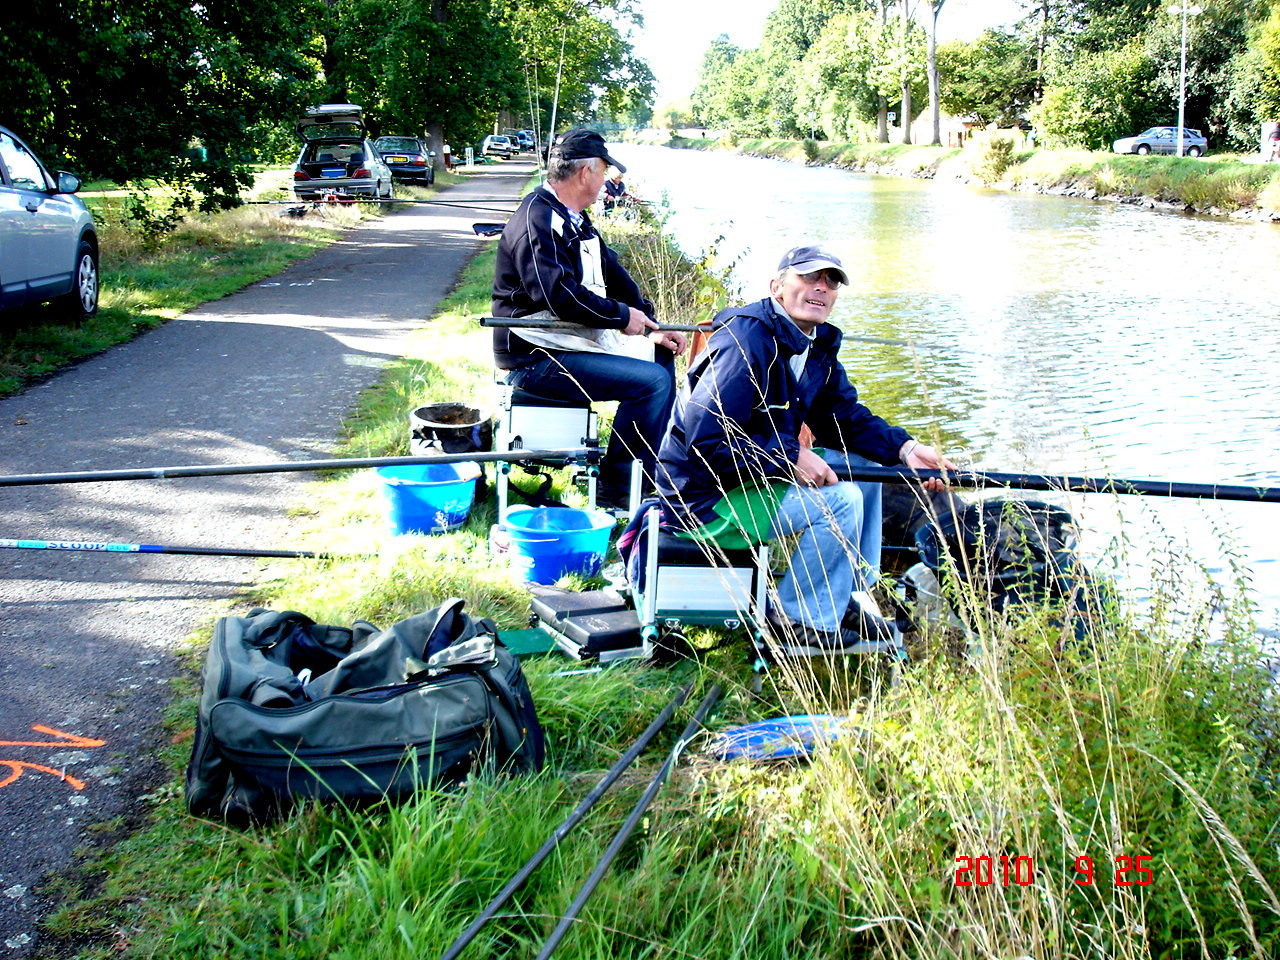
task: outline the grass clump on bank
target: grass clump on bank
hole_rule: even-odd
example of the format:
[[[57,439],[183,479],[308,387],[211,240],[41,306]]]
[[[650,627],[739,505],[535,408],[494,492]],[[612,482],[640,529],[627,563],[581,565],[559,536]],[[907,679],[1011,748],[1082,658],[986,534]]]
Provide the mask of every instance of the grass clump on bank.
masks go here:
[[[53,922],[64,930],[86,926],[106,941],[81,956],[164,957],[414,958],[438,956],[551,832],[685,680],[727,687],[712,727],[779,714],[834,713],[849,717],[850,732],[804,764],[723,763],[694,745],[556,954],[564,958],[1034,958],[1270,957],[1280,945],[1277,758],[1273,737],[1280,715],[1268,673],[1259,668],[1243,583],[1223,585],[1225,636],[1206,645],[1204,621],[1184,609],[1202,574],[1170,560],[1143,619],[1101,606],[1087,643],[1076,642],[1060,611],[1029,606],[998,615],[973,602],[957,603],[983,654],[965,663],[930,654],[943,640],[927,633],[920,658],[894,690],[877,683],[864,662],[803,661],[780,665],[754,697],[743,640],[662,670],[623,663],[595,675],[563,676],[564,660],[532,659],[525,666],[549,743],[548,768],[518,782],[477,775],[461,791],[424,790],[410,803],[361,811],[314,807],[274,827],[241,833],[185,817],[177,787],[156,796],[156,826],[107,855],[110,876],[99,899],[65,907]],[[505,627],[522,626],[528,596],[484,545],[493,506],[483,503],[464,530],[446,537],[387,537],[376,492],[365,473],[318,482],[295,520],[313,547],[378,553],[361,560],[274,564],[253,601],[340,624],[361,616],[383,625],[457,595]],[[483,400],[493,388],[488,335],[473,319],[488,313],[492,249],[473,262],[449,302],[350,422],[345,455],[377,455],[407,450],[409,409],[438,400]],[[466,952],[471,957],[528,958],[544,942],[682,726],[689,708]],[[631,227],[612,236],[644,283],[668,273],[664,241]],[[957,858],[992,858],[993,883],[959,886]],[[1150,857],[1151,883],[1123,887],[1115,879],[1146,879],[1116,859]],[[1004,881],[999,858],[1031,861]],[[675,286],[700,295],[702,279],[680,275]]]

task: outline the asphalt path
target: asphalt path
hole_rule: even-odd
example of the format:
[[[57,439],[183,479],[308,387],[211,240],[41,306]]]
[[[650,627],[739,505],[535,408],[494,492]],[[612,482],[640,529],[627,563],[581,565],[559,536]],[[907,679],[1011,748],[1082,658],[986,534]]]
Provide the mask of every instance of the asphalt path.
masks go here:
[[[212,303],[0,403],[0,475],[322,459],[331,456],[339,424],[388,361],[401,355],[402,337],[422,327],[481,243],[471,223],[503,221],[512,204],[481,204],[478,198],[517,197],[533,170],[527,162],[482,166],[436,199],[491,209],[426,205],[405,207],[346,232],[340,240],[281,274]],[[254,581],[257,561],[224,557],[2,549],[0,561],[0,960],[32,955],[40,942],[39,921],[50,907],[41,890],[41,879],[73,862],[76,850],[107,823],[131,821],[167,775],[156,758],[171,679],[181,670],[173,651],[196,627],[234,608],[227,599]],[[290,549],[285,509],[299,500],[311,474],[288,474],[0,487],[0,538]]]

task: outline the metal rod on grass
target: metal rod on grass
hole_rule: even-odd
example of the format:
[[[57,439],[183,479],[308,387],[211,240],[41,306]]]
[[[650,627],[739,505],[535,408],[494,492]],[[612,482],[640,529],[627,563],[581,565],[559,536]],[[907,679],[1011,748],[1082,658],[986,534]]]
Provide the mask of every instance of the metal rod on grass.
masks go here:
[[[600,455],[598,450],[586,447],[540,450],[518,450],[448,454],[431,457],[417,456],[331,459],[327,460],[281,462],[243,465],[203,465],[0,476],[0,487],[88,482],[218,476],[229,476],[274,473],[340,470],[371,467],[472,462],[517,462],[547,460],[589,460]]]
[[[533,872],[586,815],[592,807],[645,748],[652,739],[667,723],[692,692],[694,682],[690,680],[667,705],[649,726],[560,825],[537,852],[528,860],[467,928],[457,938],[438,960],[455,960],[481,929],[525,882]]]
[[[654,776],[625,823],[619,830],[547,942],[537,956],[536,960],[548,960],[572,924],[655,797],[669,773],[688,744],[701,728],[703,721],[721,695],[721,686],[716,684],[703,699],[662,766]]]
[[[841,480],[902,483],[913,483],[932,478],[940,478],[950,485],[964,487],[986,487],[990,486],[1060,492],[1101,493],[1226,500],[1249,502],[1280,502],[1280,487],[1194,483],[1159,480],[1140,480],[1023,474],[1019,473],[920,470],[914,471],[905,467],[878,467],[861,466],[833,468]]]
[[[62,550],[121,553],[168,554],[270,558],[336,558],[340,555],[322,552],[302,551],[199,547],[81,541],[53,541],[29,539],[0,539],[0,549],[6,548],[46,550]],[[345,558],[370,555],[341,555]]]
[[[484,317],[479,320],[481,326],[491,328],[522,328],[540,330],[584,330],[583,325],[567,321],[555,320]],[[893,339],[846,334],[844,340],[884,345],[934,350],[942,349],[934,346]],[[691,332],[713,332],[713,326],[709,322],[698,324],[659,324],[656,331]]]

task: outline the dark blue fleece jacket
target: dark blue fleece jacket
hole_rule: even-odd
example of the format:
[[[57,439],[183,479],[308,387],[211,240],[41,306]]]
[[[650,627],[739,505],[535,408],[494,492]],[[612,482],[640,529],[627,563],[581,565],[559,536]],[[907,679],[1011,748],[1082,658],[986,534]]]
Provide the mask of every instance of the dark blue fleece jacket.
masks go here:
[[[624,329],[629,321],[629,307],[633,306],[652,317],[654,308],[620,264],[615,253],[602,240],[600,245],[606,296],[601,297],[582,285],[581,242],[597,235],[594,227],[584,213],[581,226],[574,227],[569,211],[545,185],[531,192],[508,222],[499,241],[492,295],[492,314],[496,317],[521,318],[547,310],[559,319],[599,329]],[[507,328],[494,328],[493,341],[496,366],[510,370],[533,362],[546,354]]]
[[[790,481],[800,447],[800,425],[809,424],[818,446],[852,452],[886,465],[897,463],[900,449],[910,437],[906,430],[889,424],[862,404],[838,357],[843,332],[828,323],[821,324],[812,343],[792,321],[779,315],[770,297],[749,305],[723,310],[716,315],[706,350],[695,359],[674,409],[671,425],[659,451],[657,491],[679,524],[696,527],[715,518],[714,507],[727,491],[764,478]],[[797,380],[788,361],[807,347],[811,347],[801,377]]]

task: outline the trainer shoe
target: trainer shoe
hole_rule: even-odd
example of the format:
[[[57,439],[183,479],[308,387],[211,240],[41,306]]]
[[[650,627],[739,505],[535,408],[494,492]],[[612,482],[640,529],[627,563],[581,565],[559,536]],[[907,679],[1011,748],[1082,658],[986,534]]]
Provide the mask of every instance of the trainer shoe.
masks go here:
[[[782,612],[771,608],[766,612],[769,630],[780,652],[787,656],[798,657],[821,656],[839,653],[846,644],[844,635],[848,631],[828,632],[789,618]]]
[[[895,638],[891,623],[882,616],[873,598],[865,592],[857,592],[852,595],[841,622],[842,631],[852,632],[864,642],[883,643],[893,643]]]

